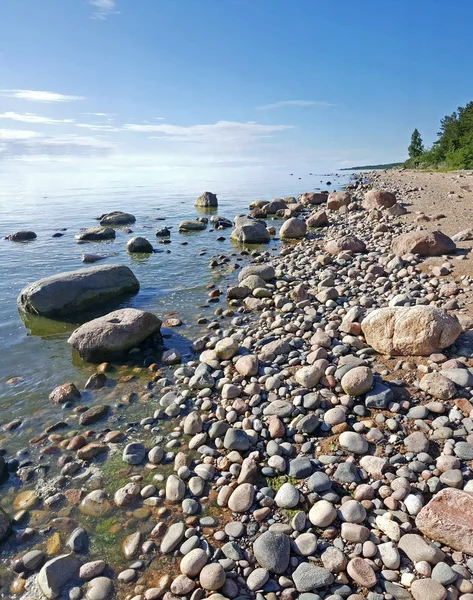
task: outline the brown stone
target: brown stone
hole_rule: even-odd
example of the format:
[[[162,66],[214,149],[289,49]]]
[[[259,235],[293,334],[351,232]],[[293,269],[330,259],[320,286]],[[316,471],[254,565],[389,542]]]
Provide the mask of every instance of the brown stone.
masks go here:
[[[439,541],[453,549],[473,556],[473,495],[464,491],[453,488],[446,488],[437,493],[432,499],[420,512],[416,518],[416,525],[421,532],[432,540]]]
[[[362,205],[366,210],[378,209],[379,210],[390,208],[396,204],[396,197],[394,193],[388,191],[375,189],[367,192],[363,200]]]
[[[350,251],[355,253],[362,252],[366,251],[366,246],[364,242],[354,236],[350,235],[346,235],[327,242],[325,246],[326,253],[334,254],[338,254],[345,251]]]
[[[403,234],[394,238],[391,245],[391,249],[396,255],[401,256],[408,254],[418,254],[421,256],[438,256],[455,252],[456,246],[452,239],[439,231],[430,232],[421,230],[423,231],[415,231]]]
[[[108,446],[105,444],[97,442],[91,442],[77,451],[77,457],[82,460],[89,460],[93,458],[99,454],[108,450]]]
[[[327,208],[331,210],[339,210],[343,206],[348,206],[351,202],[351,196],[349,192],[343,191],[337,191],[335,192],[331,192],[328,197],[327,202]]]
[[[80,425],[84,426],[92,424],[96,422],[108,414],[109,410],[109,405],[99,405],[91,408],[82,413],[79,419]]]
[[[358,557],[351,560],[350,561],[347,566],[347,573],[357,584],[363,587],[370,588],[375,586],[377,581],[375,572],[374,571],[367,561]]]
[[[78,389],[74,384],[69,382],[56,387],[52,391],[49,396],[50,401],[57,404],[75,400],[80,399],[81,395]]]
[[[378,352],[395,356],[427,356],[451,345],[461,332],[461,326],[457,318],[444,310],[430,306],[415,306],[411,307],[382,308],[373,311],[366,316],[361,325],[367,343]]]

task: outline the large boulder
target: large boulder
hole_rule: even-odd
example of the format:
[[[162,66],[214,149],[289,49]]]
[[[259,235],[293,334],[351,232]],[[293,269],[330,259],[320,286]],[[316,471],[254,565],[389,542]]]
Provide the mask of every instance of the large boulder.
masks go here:
[[[307,227],[306,223],[302,220],[294,217],[289,219],[285,221],[281,227],[279,234],[281,239],[300,239],[304,237],[307,231]]]
[[[269,264],[251,264],[242,268],[239,272],[238,277],[238,281],[240,282],[247,278],[248,276],[255,275],[265,281],[272,281],[275,277],[275,271],[273,266]]]
[[[453,488],[446,488],[437,493],[428,504],[424,506],[416,518],[416,526],[428,538],[446,545],[453,549],[469,555],[473,555],[473,495],[464,491]]]
[[[19,242],[31,241],[32,240],[37,238],[37,234],[35,232],[28,230],[21,230],[7,236],[6,239],[10,241]]]
[[[83,359],[92,362],[99,362],[121,354],[137,346],[146,339],[160,330],[161,320],[154,314],[136,309],[127,308],[114,311],[104,316],[85,323],[73,332],[68,341],[78,352]]]
[[[117,236],[116,235],[115,230],[109,227],[104,227],[100,226],[98,227],[94,227],[83,230],[79,234],[75,236],[78,241],[101,241],[113,239]]]
[[[200,207],[218,207],[218,200],[216,194],[211,193],[206,191],[198,197],[195,201],[194,205]]]
[[[299,201],[304,205],[318,205],[322,204],[326,202],[328,198],[328,192],[307,192],[309,193],[304,193],[299,196]]]
[[[59,274],[39,280],[29,285],[22,290],[17,301],[20,309],[27,312],[48,317],[58,317],[81,311],[110,300],[124,294],[136,293],[139,289],[139,283],[132,271],[128,267],[121,265],[110,265],[88,268]]]
[[[326,251],[331,254],[338,254],[345,251],[350,251],[355,253],[364,252],[366,251],[366,246],[364,242],[358,238],[352,235],[346,235],[340,237],[333,240],[330,240],[326,243],[325,248]]]
[[[417,254],[421,256],[439,256],[455,252],[456,246],[451,238],[439,231],[430,232],[421,230],[423,231],[415,231],[399,235],[392,240],[391,249],[396,255],[401,256],[408,254]]]
[[[349,192],[345,191],[337,191],[335,192],[331,192],[328,197],[327,204],[327,208],[331,210],[338,210],[344,206],[348,206],[351,202],[351,196]]]
[[[387,209],[393,207],[396,203],[396,197],[394,193],[388,191],[375,189],[367,192],[364,197],[362,204],[363,208],[367,210],[378,209],[378,210]]]
[[[53,558],[45,563],[39,572],[37,580],[39,588],[46,598],[53,599],[59,596],[63,588],[73,579],[78,575],[81,562],[72,554],[66,554]]]
[[[263,223],[248,221],[239,221],[237,226],[233,230],[230,236],[234,241],[247,244],[254,244],[269,243],[270,239],[270,235]]]
[[[100,224],[104,226],[110,226],[125,225],[135,223],[136,219],[132,214],[120,211],[114,211],[109,213],[104,214],[99,217]]]
[[[412,307],[394,307],[377,309],[368,314],[360,324],[367,343],[380,353],[397,356],[426,356],[439,351],[451,345],[462,331],[461,325],[457,318],[444,310],[429,306],[416,306]]]

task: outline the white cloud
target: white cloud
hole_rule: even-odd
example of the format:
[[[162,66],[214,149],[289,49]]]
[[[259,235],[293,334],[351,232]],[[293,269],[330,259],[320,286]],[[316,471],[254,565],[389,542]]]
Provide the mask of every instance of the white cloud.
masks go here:
[[[83,123],[79,123],[75,125],[80,128],[88,129],[94,131],[107,131],[114,132],[121,131],[121,128],[112,126],[113,125],[101,124],[93,124]]]
[[[39,124],[55,124],[72,123],[75,121],[71,119],[54,119],[47,117],[40,116],[32,113],[24,113],[6,112],[4,113],[0,113],[0,118],[4,119],[8,119],[16,121],[23,122]]]
[[[161,134],[158,136],[154,136],[154,139],[164,139],[176,141],[208,143],[215,143],[219,142],[230,143],[245,143],[252,142],[260,138],[267,137],[273,133],[287,130],[294,127],[286,125],[265,125],[254,122],[245,122],[220,121],[214,124],[210,124],[187,126],[180,126],[168,124],[124,124],[123,129],[127,131]]]
[[[89,4],[95,8],[93,18],[104,20],[108,17],[115,14],[119,14],[116,8],[116,4],[115,0],[89,0]]]
[[[114,116],[114,114],[113,113],[97,112],[87,112],[85,113],[81,113],[84,115],[101,117],[105,117],[109,118]]]
[[[324,101],[302,100],[289,100],[287,101],[282,101],[261,106],[257,107],[256,110],[268,110],[286,107],[299,107],[322,106],[334,106],[334,104]]]
[[[49,103],[52,102],[68,102],[80,100],[84,100],[85,98],[81,96],[60,94],[55,92],[46,91],[30,90],[8,89],[4,89],[0,91],[1,96],[14,98],[32,101]]]
[[[2,140],[24,140],[39,136],[40,135],[36,132],[24,130],[0,129],[0,144]]]

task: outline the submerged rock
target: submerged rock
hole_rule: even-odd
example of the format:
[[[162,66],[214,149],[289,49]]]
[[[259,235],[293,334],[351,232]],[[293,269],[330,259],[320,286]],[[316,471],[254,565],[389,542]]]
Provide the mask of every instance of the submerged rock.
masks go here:
[[[132,271],[127,266],[117,265],[93,267],[62,273],[36,281],[23,289],[18,298],[17,302],[20,309],[27,312],[48,317],[58,317],[82,311],[91,307],[102,304],[121,295],[135,293],[139,290],[139,283]]]
[[[54,558],[48,561],[41,569],[38,576],[38,585],[43,594],[49,599],[53,599],[59,596],[63,588],[78,574],[80,566],[80,561],[72,554],[66,554]]]

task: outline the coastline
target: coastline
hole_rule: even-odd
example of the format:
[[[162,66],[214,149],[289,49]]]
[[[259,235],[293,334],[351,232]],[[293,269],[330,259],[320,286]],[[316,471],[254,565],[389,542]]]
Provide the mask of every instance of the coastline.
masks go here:
[[[461,214],[452,205],[447,211],[443,191],[434,180],[415,184],[417,176],[402,173],[370,173],[370,184],[359,183],[363,174],[350,187],[351,198],[335,194],[329,210],[325,202],[311,207],[289,207],[287,217],[301,220],[325,211],[326,225],[310,229],[303,240],[282,244],[278,257],[263,247],[251,253],[252,261],[239,283],[251,292],[244,299],[228,301],[227,315],[220,313],[207,324],[207,335],[193,342],[200,357],[163,372],[138,378],[136,394],[149,416],[123,427],[117,410],[93,429],[53,433],[39,442],[44,457],[50,454],[63,463],[60,476],[34,491],[34,479],[23,487],[30,491],[15,508],[42,514],[57,502],[65,511],[53,528],[58,535],[51,559],[84,529],[96,560],[102,551],[108,566],[95,567],[94,577],[83,577],[74,597],[200,598],[281,597],[284,600],[310,595],[312,600],[322,596],[364,598],[368,590],[404,599],[416,581],[433,581],[428,559],[421,559],[401,542],[416,529],[416,516],[435,494],[443,489],[472,490],[468,453],[461,454],[451,441],[471,445],[467,421],[473,408],[468,377],[473,348],[467,335],[425,356],[379,354],[367,342],[360,323],[370,311],[387,306],[447,308],[470,330],[469,297],[472,295],[470,278],[459,279],[470,258],[396,256],[390,250],[393,239],[422,225],[428,232],[439,228],[452,235],[464,228],[469,211]],[[368,210],[361,204],[365,194],[372,187],[396,191],[397,205],[407,207],[406,215],[382,207]],[[444,556],[447,566],[458,565],[465,569],[458,576],[463,595],[473,592],[466,558],[448,550]],[[26,569],[27,577],[16,576],[13,585],[23,598],[36,598],[38,578]],[[451,436],[430,425],[437,416],[454,412]],[[449,363],[453,381],[442,375],[425,389],[419,381],[424,374],[438,374]],[[418,220],[417,211],[438,208],[446,213],[445,219]],[[77,587],[77,564],[63,588]],[[34,515],[42,527],[48,523],[48,515]],[[102,535],[116,552],[97,544]],[[471,248],[471,242],[459,242],[459,250]],[[457,182],[446,177],[445,187]]]

